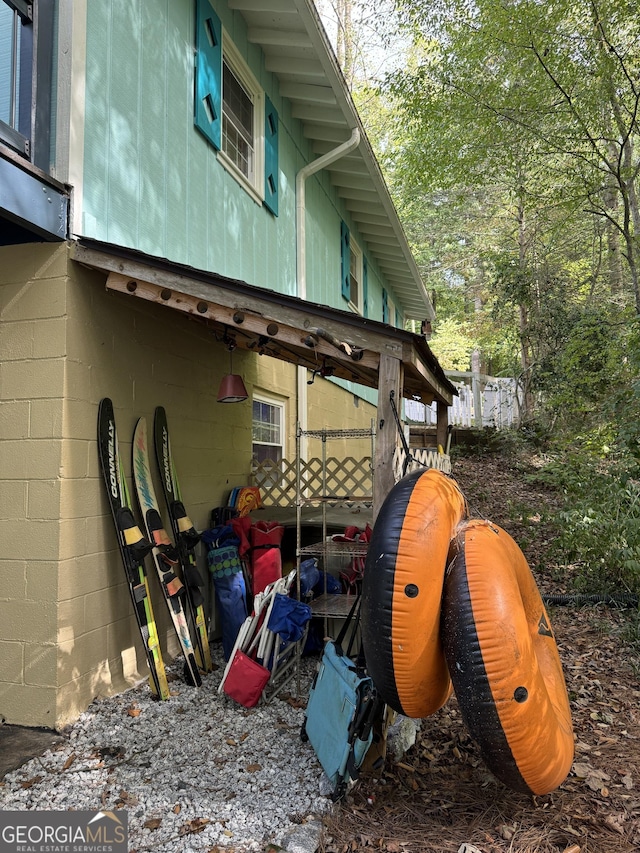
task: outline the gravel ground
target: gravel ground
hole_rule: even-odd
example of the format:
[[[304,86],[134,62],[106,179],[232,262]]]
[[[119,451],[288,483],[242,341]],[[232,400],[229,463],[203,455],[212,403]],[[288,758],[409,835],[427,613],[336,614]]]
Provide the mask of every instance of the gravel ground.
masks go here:
[[[263,851],[270,844],[280,844],[292,832],[332,808],[328,783],[310,744],[301,742],[300,733],[304,712],[297,700],[276,697],[272,702],[247,710],[217,691],[225,665],[217,643],[212,650],[218,669],[204,677],[201,689],[190,688],[168,668],[173,696],[162,702],[153,700],[147,683],[117,696],[94,701],[73,726],[64,731],[65,743],[6,775],[0,785],[0,810],[127,810],[129,825],[129,850],[175,853],[182,851]],[[306,697],[317,659],[304,658],[300,669],[301,697]]]

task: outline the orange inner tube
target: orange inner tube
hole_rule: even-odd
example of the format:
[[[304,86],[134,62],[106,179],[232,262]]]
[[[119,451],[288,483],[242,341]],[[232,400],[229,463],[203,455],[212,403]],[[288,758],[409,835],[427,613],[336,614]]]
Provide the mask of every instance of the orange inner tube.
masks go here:
[[[378,514],[369,546],[364,576],[361,614],[363,643],[369,672],[380,695],[391,708],[409,717],[419,718],[429,716],[445,703],[451,692],[451,683],[439,635],[443,583],[450,541],[465,511],[465,501],[455,482],[438,470],[430,469],[406,476],[391,490]]]
[[[486,521],[471,520],[462,524],[452,547],[452,557],[445,584],[443,602],[442,640],[457,699],[467,728],[480,746],[485,761],[494,774],[510,788],[539,795],[549,793],[564,781],[572,765],[574,748],[570,708],[559,655],[549,618],[526,560],[517,544],[506,531]]]

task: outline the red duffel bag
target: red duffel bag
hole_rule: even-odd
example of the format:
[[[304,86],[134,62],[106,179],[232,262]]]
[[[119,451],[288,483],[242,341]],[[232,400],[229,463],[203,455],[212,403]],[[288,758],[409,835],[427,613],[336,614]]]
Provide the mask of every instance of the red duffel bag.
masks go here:
[[[252,578],[253,584],[252,592],[254,596],[265,589],[267,585],[282,577],[282,561],[280,548],[284,533],[284,527],[277,522],[269,521],[259,521],[252,525],[250,529]]]

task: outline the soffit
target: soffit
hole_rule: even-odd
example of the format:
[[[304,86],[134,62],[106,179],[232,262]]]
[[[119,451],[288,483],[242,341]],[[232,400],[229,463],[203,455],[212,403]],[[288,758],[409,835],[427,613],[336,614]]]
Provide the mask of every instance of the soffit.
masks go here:
[[[108,290],[167,307],[180,312],[209,329],[213,339],[223,343],[232,339],[235,346],[258,354],[270,356],[318,372],[377,388],[381,355],[398,358],[404,365],[403,396],[431,403],[434,399],[451,406],[456,391],[423,338],[393,326],[363,318],[356,314],[327,307],[141,253],[136,251],[82,238],[71,245],[71,255],[74,261],[104,273]]]
[[[291,102],[293,116],[298,119],[315,155],[321,156],[349,138],[353,129],[360,128],[361,142],[352,154],[326,167],[331,181],[365,240],[368,254],[376,260],[399,298],[404,313],[411,319],[434,319],[433,309],[380,169],[312,0],[228,0],[228,6],[242,15],[247,25],[249,41],[261,46],[265,59],[265,68],[279,78],[280,94]],[[376,216],[377,230],[366,228]]]

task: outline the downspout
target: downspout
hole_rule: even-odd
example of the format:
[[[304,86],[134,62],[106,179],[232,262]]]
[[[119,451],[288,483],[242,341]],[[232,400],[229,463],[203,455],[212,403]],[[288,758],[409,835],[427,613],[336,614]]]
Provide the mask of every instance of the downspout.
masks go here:
[[[305,300],[307,296],[306,259],[306,182],[307,178],[346,155],[359,146],[360,140],[360,131],[357,127],[352,130],[351,137],[345,142],[301,168],[296,176],[296,263],[297,297]],[[306,430],[308,425],[307,412],[307,395],[306,368],[299,367],[297,373],[297,420],[302,431]],[[306,460],[307,450],[307,443],[306,436],[302,436],[300,446],[301,454]]]
[[[297,296],[302,299],[306,299],[306,183],[307,178],[346,155],[358,146],[360,142],[360,130],[356,127],[352,132],[350,139],[300,169],[296,176],[296,253]]]

